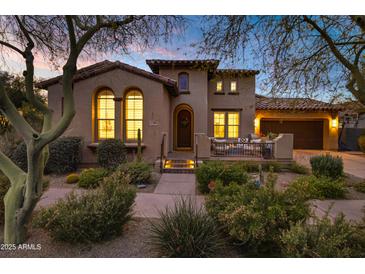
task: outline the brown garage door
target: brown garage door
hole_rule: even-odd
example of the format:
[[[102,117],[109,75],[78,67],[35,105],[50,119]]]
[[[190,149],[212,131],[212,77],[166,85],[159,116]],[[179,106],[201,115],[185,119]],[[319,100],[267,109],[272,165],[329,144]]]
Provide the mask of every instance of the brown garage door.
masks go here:
[[[294,148],[299,149],[323,149],[323,121],[290,121],[266,120],[262,119],[260,124],[261,132],[266,135],[268,132],[279,133],[290,133],[294,134]]]

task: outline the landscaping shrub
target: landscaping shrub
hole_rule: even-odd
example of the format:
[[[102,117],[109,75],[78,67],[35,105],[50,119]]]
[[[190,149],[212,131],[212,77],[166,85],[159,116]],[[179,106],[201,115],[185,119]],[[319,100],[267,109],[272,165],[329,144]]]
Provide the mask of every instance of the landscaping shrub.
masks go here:
[[[365,153],[365,135],[360,135],[362,136],[359,136],[358,140],[358,144],[361,151]]]
[[[79,175],[75,173],[73,173],[69,174],[66,178],[66,183],[69,184],[74,184],[78,182],[79,180]]]
[[[89,188],[94,188],[98,187],[104,178],[108,175],[108,171],[102,168],[90,168],[88,169],[84,169],[80,174],[78,184],[79,187],[86,188],[91,189]]]
[[[303,176],[298,178],[289,185],[288,191],[294,193],[307,199],[337,199],[344,198],[346,193],[345,185],[343,179],[339,179],[335,180],[327,177],[316,177],[312,175],[310,176]]]
[[[90,191],[83,195],[70,194],[67,198],[61,200],[51,207],[43,209],[34,217],[34,226],[43,228],[47,230],[53,239],[63,241],[74,243],[79,242],[96,242],[109,239],[122,233],[123,225],[130,219],[132,208],[136,194],[134,189],[129,186],[129,181],[125,179],[123,183],[116,181],[111,177],[106,177],[100,188]]]
[[[24,171],[26,172],[27,170],[27,150],[26,146],[24,142],[20,142],[9,156],[10,159],[20,168]]]
[[[289,229],[290,223],[306,220],[309,215],[309,209],[304,199],[294,196],[288,192],[279,192],[274,189],[274,183],[270,181],[262,187],[256,188],[250,184],[242,185],[233,184],[224,186],[218,182],[215,189],[208,195],[206,206],[208,213],[222,225],[233,240],[239,243],[248,254],[267,254],[271,255],[280,253],[280,236],[283,230]]]
[[[80,137],[61,137],[50,143],[49,148],[49,155],[50,155],[45,168],[45,174],[50,173],[63,174],[71,172],[76,171],[79,164],[81,160],[81,156],[82,140]]]
[[[325,154],[327,155],[314,156],[310,158],[310,162],[312,169],[313,174],[318,177],[325,176],[336,180],[342,177],[343,177],[343,163],[342,158],[338,156],[334,157],[329,154]]]
[[[365,193],[365,181],[362,182],[354,184],[354,188],[358,191],[364,193]]]
[[[299,174],[308,174],[309,172],[308,168],[295,162],[291,163],[288,167],[288,169],[292,172]]]
[[[132,161],[134,162],[129,162],[121,165],[117,168],[118,172],[128,175],[131,182],[131,183],[136,184],[147,184],[151,181],[152,168],[148,163],[141,161]]]
[[[49,158],[46,165],[45,170],[46,174],[52,173],[61,174],[72,172],[76,170],[78,165],[81,160],[81,151],[82,141],[80,137],[62,137],[57,139],[53,142],[49,144]],[[27,171],[27,157],[26,146],[24,142],[20,142],[17,146],[13,152],[9,155],[13,162],[19,166],[22,170]]]
[[[176,202],[173,209],[166,208],[166,211],[160,213],[160,220],[156,222],[151,222],[151,244],[160,252],[162,256],[169,257],[182,257],[187,258],[208,257],[212,257],[216,256],[223,245],[223,243],[220,237],[219,230],[213,219],[201,208],[196,208],[191,200],[186,200],[182,199]]]
[[[250,181],[250,178],[247,172],[246,164],[240,163],[234,163],[232,164],[228,163],[224,163],[221,161],[210,161],[202,164],[197,168],[196,173],[197,182],[199,191],[203,193],[209,193],[209,183],[213,181],[220,180],[224,184],[228,184],[232,182],[235,182],[239,184],[244,184]]]
[[[111,139],[103,141],[98,145],[97,150],[97,161],[100,166],[107,169],[114,169],[118,167],[118,166],[126,161],[127,152],[124,143],[121,142],[121,140],[115,139]]]
[[[304,223],[298,223],[291,226],[289,230],[283,232],[281,239],[281,247],[283,255],[287,257],[307,257],[311,258],[316,257],[334,258],[343,257],[365,257],[365,235],[364,228],[354,225],[345,220],[344,215],[340,215],[332,222],[327,216],[324,218],[315,220],[314,224]]]

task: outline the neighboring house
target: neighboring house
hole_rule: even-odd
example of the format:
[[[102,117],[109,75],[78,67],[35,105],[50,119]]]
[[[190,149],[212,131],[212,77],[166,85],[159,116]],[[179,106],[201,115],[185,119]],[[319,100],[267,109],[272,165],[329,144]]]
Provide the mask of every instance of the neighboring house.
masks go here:
[[[95,148],[100,141],[111,138],[121,138],[130,150],[135,150],[138,128],[142,133],[143,157],[148,161],[154,161],[160,156],[162,139],[165,134],[165,150],[169,152],[182,151],[193,151],[195,147],[195,137],[204,135],[218,139],[235,140],[241,137],[247,137],[249,133],[269,132],[294,133],[294,147],[302,148],[337,149],[337,109],[332,105],[312,100],[303,100],[303,107],[289,106],[292,99],[279,99],[281,103],[265,97],[255,96],[255,77],[259,72],[255,70],[233,69],[218,69],[219,60],[146,60],[152,72],[147,71],[119,62],[104,61],[79,70],[74,79],[74,91],[76,115],[64,135],[84,137],[83,163],[92,163],[96,161]],[[48,104],[55,112],[53,118],[55,122],[61,118],[63,111],[63,103],[61,77],[56,77],[39,83],[39,87],[48,90]],[[284,104],[287,107],[278,107]]]

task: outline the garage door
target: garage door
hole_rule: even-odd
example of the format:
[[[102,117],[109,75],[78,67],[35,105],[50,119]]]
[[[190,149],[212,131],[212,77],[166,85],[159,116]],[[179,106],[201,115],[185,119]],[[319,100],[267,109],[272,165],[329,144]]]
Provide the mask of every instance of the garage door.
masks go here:
[[[299,149],[323,149],[323,121],[288,121],[268,120],[262,119],[260,124],[261,132],[266,135],[268,132],[277,133],[290,133],[294,134],[294,148]]]

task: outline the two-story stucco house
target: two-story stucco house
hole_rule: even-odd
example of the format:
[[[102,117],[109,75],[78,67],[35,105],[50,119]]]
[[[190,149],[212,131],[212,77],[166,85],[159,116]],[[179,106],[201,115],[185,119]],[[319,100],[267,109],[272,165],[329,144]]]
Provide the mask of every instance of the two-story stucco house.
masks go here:
[[[65,134],[69,136],[80,136],[84,137],[83,163],[92,163],[96,161],[95,148],[100,141],[110,138],[118,138],[124,141],[130,150],[135,149],[138,128],[142,133],[143,158],[152,162],[160,157],[162,138],[165,152],[194,151],[197,136],[206,136],[218,139],[233,140],[244,137],[251,133],[286,131],[294,134],[294,146],[301,148],[337,149],[337,143],[337,110],[331,105],[323,102],[305,100],[299,104],[289,104],[285,98],[278,104],[270,98],[255,95],[255,77],[259,72],[255,70],[235,69],[218,69],[219,60],[146,60],[151,72],[119,62],[104,61],[79,70],[74,79],[74,93],[76,108],[76,115]],[[63,104],[61,77],[56,77],[42,82],[39,86],[48,90],[48,104],[54,111],[53,119],[57,121],[62,116]],[[300,130],[302,126],[305,138],[301,138]],[[284,104],[286,108],[279,108]]]

